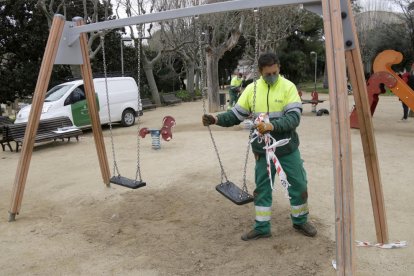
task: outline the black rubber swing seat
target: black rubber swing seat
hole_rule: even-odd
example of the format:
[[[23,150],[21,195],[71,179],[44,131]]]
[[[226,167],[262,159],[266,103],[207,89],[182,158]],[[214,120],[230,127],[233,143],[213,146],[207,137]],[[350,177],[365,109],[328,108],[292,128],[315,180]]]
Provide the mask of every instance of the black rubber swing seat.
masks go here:
[[[241,189],[233,183],[229,181],[227,181],[216,186],[216,190],[234,203],[238,205],[242,205],[247,204],[254,201],[254,197]]]
[[[122,176],[114,176],[110,178],[110,183],[133,189],[136,189],[141,187],[146,186],[146,183],[142,181],[133,180]]]

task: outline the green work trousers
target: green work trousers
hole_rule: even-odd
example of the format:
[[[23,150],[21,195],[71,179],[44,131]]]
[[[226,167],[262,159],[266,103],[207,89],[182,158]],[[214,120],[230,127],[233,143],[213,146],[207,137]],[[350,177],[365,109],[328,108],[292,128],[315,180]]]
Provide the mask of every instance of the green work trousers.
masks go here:
[[[238,95],[237,88],[233,88],[229,90],[229,98],[230,96],[229,103],[229,107],[233,107],[237,102],[238,98]]]
[[[291,153],[278,158],[281,165],[287,176],[287,179],[291,186],[288,189],[290,198],[291,212],[291,219],[294,224],[303,224],[307,222],[308,209],[307,202],[307,179],[306,172],[303,166],[303,161],[300,156],[300,152],[298,149]],[[256,188],[254,192],[254,201],[256,213],[256,216],[254,228],[257,232],[264,234],[270,233],[271,229],[270,219],[271,219],[272,191],[267,170],[267,164],[265,155],[256,156],[255,176]],[[279,192],[282,188],[282,187],[277,179],[275,186]],[[273,177],[275,174],[275,167],[273,163],[271,163],[271,172]]]

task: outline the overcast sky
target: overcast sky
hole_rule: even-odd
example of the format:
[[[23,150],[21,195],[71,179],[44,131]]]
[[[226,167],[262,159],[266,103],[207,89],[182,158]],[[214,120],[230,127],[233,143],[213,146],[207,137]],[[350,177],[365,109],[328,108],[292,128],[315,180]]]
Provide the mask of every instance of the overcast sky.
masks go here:
[[[399,12],[400,10],[400,8],[395,4],[393,0],[357,0],[362,7],[364,11],[375,10],[379,10],[392,11]]]

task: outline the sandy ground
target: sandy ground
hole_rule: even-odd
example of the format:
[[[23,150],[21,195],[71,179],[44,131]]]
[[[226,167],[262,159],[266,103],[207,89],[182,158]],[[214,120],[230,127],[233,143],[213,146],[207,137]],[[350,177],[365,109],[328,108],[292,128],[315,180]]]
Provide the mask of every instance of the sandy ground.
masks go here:
[[[308,172],[311,219],[318,227],[319,232],[316,238],[307,238],[292,230],[289,215],[289,204],[280,191],[275,193],[272,222],[272,238],[248,242],[240,241],[241,234],[252,227],[254,216],[254,205],[236,206],[213,189],[220,180],[219,167],[207,130],[201,126],[202,101],[145,111],[141,121],[142,127],[159,128],[164,115],[174,116],[177,122],[171,142],[162,141],[162,150],[152,150],[150,137],[141,140],[140,154],[143,180],[147,182],[147,187],[136,190],[130,190],[117,186],[106,188],[102,182],[92,132],[87,130],[79,142],[55,142],[35,146],[21,211],[14,223],[7,222],[10,199],[19,154],[7,151],[0,153],[0,259],[0,275],[336,275],[331,263],[335,256],[334,213],[331,132],[329,116],[315,117],[309,105],[305,105],[301,124],[298,130],[301,138],[301,152]],[[402,107],[396,97],[381,97],[373,120],[380,163],[390,237],[391,241],[408,240],[409,247],[402,249],[357,248],[357,275],[414,275],[414,240],[412,204],[414,197],[414,187],[411,173],[414,162],[414,118],[405,123],[398,122],[402,114]],[[376,237],[362,148],[358,129],[352,131],[353,165],[355,200],[356,239],[374,242]],[[239,126],[227,129],[213,126],[214,135],[229,179],[241,185],[248,132]],[[136,165],[136,127],[129,128],[115,127],[114,136],[118,163],[123,175],[133,177]],[[249,190],[253,190],[253,161],[250,154],[247,176]],[[108,127],[103,129],[110,163],[112,161]],[[329,100],[319,106],[329,108]]]

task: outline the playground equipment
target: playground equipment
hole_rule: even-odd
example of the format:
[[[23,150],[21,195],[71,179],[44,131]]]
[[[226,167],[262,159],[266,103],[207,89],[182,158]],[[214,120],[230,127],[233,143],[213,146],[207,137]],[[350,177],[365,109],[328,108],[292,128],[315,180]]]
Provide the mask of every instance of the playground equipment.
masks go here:
[[[317,91],[313,91],[311,94],[311,98],[312,97],[310,100],[304,99],[302,98],[303,92],[300,90],[298,90],[298,93],[301,99],[303,105],[304,104],[311,104],[312,108],[312,112],[316,113],[317,116],[321,116],[324,114],[325,114],[329,115],[329,111],[327,109],[323,109],[317,110],[316,108],[319,103],[323,103],[325,101],[323,100],[319,100],[319,95]]]
[[[380,85],[383,84],[387,87],[407,105],[412,110],[414,110],[414,91],[408,86],[406,82],[399,77],[392,69],[391,66],[400,63],[403,59],[403,55],[399,52],[392,50],[385,50],[377,55],[374,61],[373,68],[374,74],[369,79],[367,83],[369,106],[370,104],[370,113],[372,117],[374,113],[379,100],[379,95],[385,91],[381,89]],[[351,111],[350,120],[350,124],[351,128],[359,129],[359,126],[356,107]]]
[[[220,184],[216,185],[216,190],[225,197],[237,205],[242,205],[250,203],[254,201],[254,197],[249,192],[247,187],[246,176],[247,166],[250,149],[250,140],[252,139],[253,129],[251,127],[245,156],[243,174],[243,184],[242,189],[228,179],[213,135],[210,126],[207,126],[214,149],[219,163],[221,174]],[[259,12],[257,8],[253,10],[255,26],[255,55],[253,68],[257,68],[258,63],[259,43]],[[204,56],[202,49],[201,28],[200,24],[197,25],[198,37],[199,63],[204,64]],[[255,117],[256,84],[257,78],[257,70],[254,70],[254,89],[253,106],[251,114]],[[204,114],[207,114],[206,103],[206,98],[207,98],[204,87],[202,90],[203,110]],[[201,83],[204,83],[204,69],[201,72]],[[251,123],[253,124],[254,117]]]
[[[147,134],[151,134],[152,142],[152,149],[159,150],[161,147],[160,135],[165,141],[170,141],[172,138],[172,129],[176,124],[176,123],[175,119],[171,116],[165,116],[163,119],[163,126],[159,129],[154,129],[142,128],[139,132],[139,136],[143,138],[145,138]]]
[[[105,86],[107,106],[109,122],[110,132],[111,146],[113,158],[113,175],[109,181],[110,183],[133,189],[135,189],[146,186],[146,182],[142,180],[140,167],[140,144],[139,137],[137,137],[137,157],[135,178],[133,179],[122,176],[119,170],[118,164],[117,164],[115,147],[112,129],[112,122],[110,102],[107,73],[107,67],[105,51],[105,41],[102,33],[100,37],[102,48],[103,63],[105,82]],[[141,100],[140,97],[140,73],[141,51],[140,52],[141,43],[138,43],[138,60],[137,64],[138,70],[138,88],[137,99],[136,97],[138,108],[140,105]],[[137,128],[140,129],[140,116],[138,116],[137,123]],[[129,117],[131,120],[135,118],[134,114],[130,113]],[[141,32],[139,32],[139,38],[141,38]]]
[[[331,124],[334,179],[336,254],[337,275],[355,275],[354,210],[352,168],[352,155],[349,122],[349,115],[346,70],[347,66],[352,86],[361,133],[361,137],[371,196],[377,239],[379,243],[388,243],[388,234],[378,160],[374,135],[360,53],[351,4],[349,0],[332,1],[328,0],[235,0],[152,13],[116,20],[111,20],[85,25],[82,18],[74,18],[74,22],[65,22],[63,15],[55,15],[51,27],[35,90],[21,154],[18,162],[12,194],[12,200],[9,211],[9,221],[14,221],[16,215],[20,212],[23,195],[33,151],[34,140],[38,127],[43,104],[54,64],[76,64],[80,66],[91,119],[94,138],[103,181],[108,186],[110,179],[108,163],[95,97],[86,33],[104,29],[110,29],[178,18],[205,15],[215,13],[303,3],[304,8],[323,15],[327,65],[329,73],[328,78],[330,90]]]

